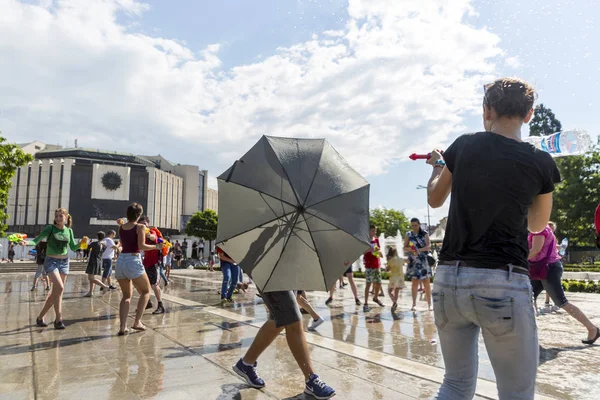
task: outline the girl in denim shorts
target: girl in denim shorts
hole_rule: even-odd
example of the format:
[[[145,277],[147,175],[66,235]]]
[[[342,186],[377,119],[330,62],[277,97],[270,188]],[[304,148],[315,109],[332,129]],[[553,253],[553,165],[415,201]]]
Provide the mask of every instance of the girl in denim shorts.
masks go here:
[[[146,236],[146,226],[138,222],[143,213],[143,209],[141,205],[137,203],[131,203],[127,210],[127,222],[123,224],[119,227],[119,241],[120,253],[116,265],[115,275],[122,290],[123,294],[120,304],[120,328],[118,333],[119,337],[128,333],[127,324],[128,315],[132,296],[132,283],[140,294],[136,311],[135,321],[132,327],[135,330],[143,331],[147,328],[142,324],[141,319],[149,299],[150,283],[142,262],[141,256],[141,252],[162,249],[163,244],[149,245],[145,244]]]
[[[72,223],[72,219],[65,208],[60,208],[55,211],[55,216],[54,223],[45,227],[43,231],[34,239],[28,242],[20,242],[24,245],[37,246],[43,239],[47,238],[46,256],[44,262],[44,270],[48,278],[52,283],[52,288],[41,311],[36,320],[37,326],[42,327],[48,326],[44,321],[45,314],[54,306],[56,316],[54,324],[54,329],[64,329],[65,327],[62,318],[62,299],[64,287],[69,270],[68,248],[75,252],[79,247],[74,240],[74,235],[71,227]]]

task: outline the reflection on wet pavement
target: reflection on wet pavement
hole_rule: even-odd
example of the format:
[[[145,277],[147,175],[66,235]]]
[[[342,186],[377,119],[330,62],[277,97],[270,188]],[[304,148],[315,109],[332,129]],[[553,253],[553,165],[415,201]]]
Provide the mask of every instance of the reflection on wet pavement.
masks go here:
[[[87,289],[86,275],[75,273],[68,278],[63,306],[67,328],[63,331],[32,326],[45,298],[43,290],[29,293],[31,274],[0,274],[0,372],[3,376],[0,386],[0,398],[77,399],[199,398],[208,399],[303,399],[303,384],[300,372],[288,348],[284,337],[279,337],[259,360],[259,372],[268,384],[264,392],[249,388],[231,371],[231,367],[244,352],[267,317],[266,310],[253,290],[237,296],[236,303],[225,307],[219,305],[220,274],[196,271],[173,271],[174,281],[165,291],[166,315],[144,315],[144,322],[151,330],[117,338],[119,292],[100,294],[91,299],[81,297]],[[307,298],[326,321],[316,332],[307,335],[315,368],[324,380],[337,389],[339,399],[394,399],[429,398],[434,394],[443,375],[443,364],[432,313],[428,312],[426,302],[420,302],[419,312],[410,312],[410,293],[405,293],[394,316],[388,307],[374,309],[365,315],[361,307],[355,306],[350,289],[339,289],[330,307],[325,306],[326,293],[307,292]],[[600,395],[600,369],[596,362],[600,353],[600,346],[588,347],[578,345],[585,332],[573,319],[564,315],[552,314],[538,318],[541,349],[538,388],[539,394],[562,399],[597,399]],[[494,374],[481,340],[478,398],[495,398]],[[570,298],[594,321],[599,321],[600,296],[591,294],[571,294]],[[307,327],[311,317],[305,316],[304,322]],[[52,321],[52,310],[46,320]]]

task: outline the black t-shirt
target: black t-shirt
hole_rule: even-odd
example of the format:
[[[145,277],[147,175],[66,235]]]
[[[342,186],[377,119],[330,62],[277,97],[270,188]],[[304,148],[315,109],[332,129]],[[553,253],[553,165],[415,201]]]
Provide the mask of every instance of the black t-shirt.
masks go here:
[[[509,264],[526,267],[529,252],[527,238],[528,234],[527,223],[528,210],[535,196],[552,192],[556,183],[560,182],[560,174],[552,157],[547,153],[537,149],[531,144],[520,142],[489,132],[462,135],[445,151],[444,156],[447,167],[452,174],[452,186],[450,207],[446,231],[439,261],[463,261],[473,267],[495,268]]]

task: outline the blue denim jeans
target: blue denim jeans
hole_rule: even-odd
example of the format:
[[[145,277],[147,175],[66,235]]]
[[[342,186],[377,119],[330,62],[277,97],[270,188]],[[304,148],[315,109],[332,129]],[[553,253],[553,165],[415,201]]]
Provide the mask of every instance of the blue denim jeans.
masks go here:
[[[436,398],[442,400],[461,400],[474,398],[478,372],[478,340],[480,330],[496,377],[497,387],[500,400],[534,399],[535,381],[539,358],[538,335],[532,300],[532,288],[527,275],[502,270],[438,265],[432,292],[434,307],[435,321],[438,331],[446,370],[443,383]]]
[[[238,282],[239,276],[239,266],[233,264],[228,262],[221,261],[221,270],[223,274],[223,279],[221,293],[222,298],[231,298],[234,291]]]
[[[169,282],[166,276],[165,272],[165,268],[162,263],[161,263],[159,267],[159,270],[161,278],[163,279],[166,284],[170,283]]]

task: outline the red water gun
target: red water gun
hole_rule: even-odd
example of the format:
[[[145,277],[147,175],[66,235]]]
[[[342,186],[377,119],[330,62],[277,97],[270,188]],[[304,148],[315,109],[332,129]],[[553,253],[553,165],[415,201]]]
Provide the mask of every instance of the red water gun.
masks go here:
[[[409,158],[412,160],[424,159],[427,160],[431,158],[431,154],[433,153],[421,154],[414,153],[409,156]],[[438,150],[442,155],[444,152],[440,150]]]

